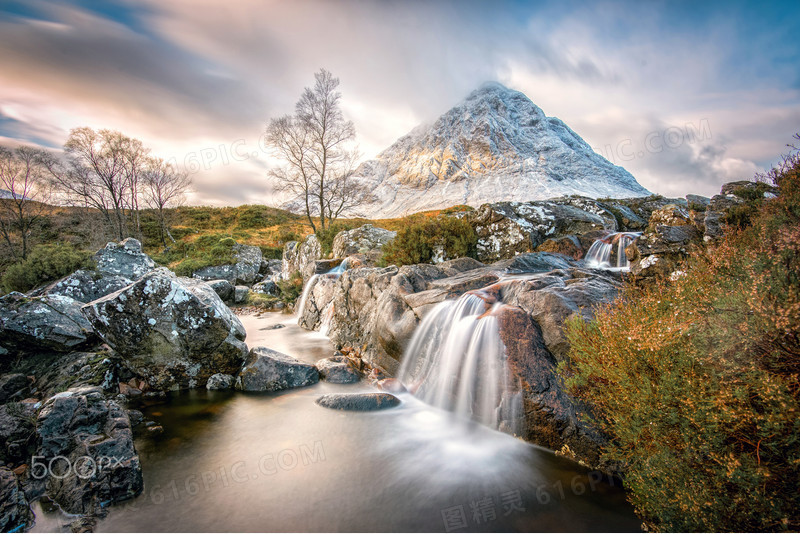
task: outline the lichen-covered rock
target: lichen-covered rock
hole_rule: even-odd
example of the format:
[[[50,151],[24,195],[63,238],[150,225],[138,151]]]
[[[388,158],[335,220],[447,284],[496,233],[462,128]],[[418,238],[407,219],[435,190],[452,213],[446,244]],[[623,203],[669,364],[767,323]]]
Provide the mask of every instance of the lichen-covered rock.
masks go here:
[[[235,378],[231,375],[219,373],[211,376],[208,380],[206,384],[206,389],[211,390],[227,390],[233,388],[235,382]]]
[[[235,244],[232,249],[233,255],[236,261],[234,264],[229,264],[205,267],[194,272],[192,277],[206,281],[223,279],[233,284],[251,285],[258,279],[262,264],[262,253],[260,247],[241,244]]]
[[[234,304],[242,304],[247,302],[249,295],[250,289],[248,286],[238,285],[234,287]]]
[[[217,279],[206,282],[211,287],[224,303],[231,303],[234,301],[235,291],[234,286],[228,280],[222,279]]]
[[[49,295],[59,295],[66,296],[83,303],[87,303],[119,290],[133,283],[131,279],[118,275],[102,275],[97,271],[79,270],[46,287],[41,293]]]
[[[686,207],[674,204],[669,204],[653,212],[646,230],[626,250],[626,255],[630,263],[630,272],[642,279],[668,275],[674,270],[680,261],[686,257],[691,245],[699,243],[702,233],[695,224],[692,214]]]
[[[259,275],[262,277],[267,277],[275,275],[280,275],[282,268],[282,259],[268,259],[262,257],[261,265],[259,271]]]
[[[596,230],[617,231],[617,222],[614,214],[600,203],[591,199],[580,197],[566,197],[558,199],[522,203],[518,202],[504,202],[483,205],[477,210],[466,215],[478,234],[478,259],[485,262],[510,258],[520,253],[532,252],[546,240]]]
[[[0,466],[0,531],[5,532],[22,532],[33,526],[34,516],[30,509],[29,504],[22,487],[18,480],[16,475],[9,468]]]
[[[334,258],[342,258],[356,254],[368,254],[376,252],[380,252],[383,246],[396,237],[396,232],[391,231],[376,227],[370,224],[367,224],[357,228],[350,230],[339,232],[334,239],[332,247]]]
[[[25,352],[40,350],[61,351],[67,352],[96,341],[91,324],[80,312],[83,304],[69,297],[58,295],[46,295],[39,297],[28,297],[20,293],[13,292],[0,298],[0,342],[7,348]]]
[[[564,255],[576,260],[583,258],[585,252],[582,246],[580,239],[575,235],[571,235],[553,239],[548,239],[536,248],[537,252],[546,252]]]
[[[90,387],[67,390],[47,400],[39,413],[36,430],[39,440],[37,456],[41,463],[32,468],[32,476],[46,478],[47,495],[66,512],[73,514],[92,514],[105,505],[134,497],[140,493],[143,486],[140,462],[135,449],[128,415],[116,402],[105,399],[100,388]]]
[[[777,189],[764,183],[745,181],[737,181],[724,184],[719,195],[713,196],[705,209],[703,223],[704,241],[708,242],[721,239],[728,230],[726,222],[726,216],[730,210],[745,203],[747,198],[762,196],[766,198],[774,197],[777,193]]]
[[[100,274],[110,276],[119,276],[133,280],[137,280],[157,267],[154,261],[142,251],[141,243],[133,238],[127,238],[118,244],[111,242],[95,254],[94,258],[97,265],[96,269]]]
[[[162,268],[150,273],[135,283],[120,291],[86,305],[82,310],[103,340],[121,355],[128,367],[146,380],[153,389],[161,390],[203,387],[211,375],[218,373],[235,374],[246,354],[245,333],[242,324],[208,284],[198,280],[177,277],[168,270]]]
[[[316,236],[312,234],[301,243],[294,241],[287,243],[284,248],[281,275],[282,279],[287,280],[296,272],[300,272],[306,281],[314,275],[316,270],[315,262],[322,258],[322,247]]]
[[[280,290],[276,282],[270,278],[266,278],[266,279],[258,283],[253,285],[251,289],[254,293],[275,296],[279,295]]]
[[[331,409],[350,411],[373,411],[391,408],[399,405],[401,400],[389,393],[382,392],[378,393],[329,394],[320,397],[315,401],[320,406]]]
[[[360,374],[351,364],[349,359],[343,356],[335,356],[323,359],[318,361],[315,365],[319,372],[321,378],[325,381],[335,383],[354,383],[360,381]]]
[[[251,392],[269,392],[301,387],[319,382],[319,371],[312,365],[303,363],[296,359],[284,354],[265,347],[255,347],[250,352],[247,360],[236,382],[236,389]]]

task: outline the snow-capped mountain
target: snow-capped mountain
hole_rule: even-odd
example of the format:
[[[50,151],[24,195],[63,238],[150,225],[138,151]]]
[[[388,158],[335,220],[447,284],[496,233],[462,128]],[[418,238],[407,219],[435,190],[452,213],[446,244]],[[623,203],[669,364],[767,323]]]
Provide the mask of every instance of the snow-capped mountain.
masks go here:
[[[509,89],[498,83],[489,83],[470,94],[464,101],[441,116],[431,125],[420,125],[373,159],[362,164],[355,174],[366,182],[377,198],[375,203],[363,206],[359,211],[370,218],[393,217],[426,210],[465,204],[476,207],[486,202],[541,200],[569,194],[578,194],[591,197],[613,197],[617,198],[646,196],[651,193],[640,185],[630,173],[594,152],[589,145],[558,118],[548,116],[521,92]]]

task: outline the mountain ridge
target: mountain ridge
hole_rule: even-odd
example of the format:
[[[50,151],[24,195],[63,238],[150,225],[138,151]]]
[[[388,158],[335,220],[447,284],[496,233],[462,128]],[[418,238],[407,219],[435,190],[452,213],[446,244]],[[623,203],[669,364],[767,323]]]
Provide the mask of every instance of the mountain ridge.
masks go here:
[[[572,194],[594,197],[637,197],[651,194],[624,169],[614,165],[598,154],[576,133],[557,117],[549,117],[525,95],[494,81],[483,85],[433,122],[415,127],[372,160],[362,163],[355,174],[375,195],[378,201],[361,207],[362,215],[373,217],[388,217],[460,204],[476,206],[487,202],[540,200]]]

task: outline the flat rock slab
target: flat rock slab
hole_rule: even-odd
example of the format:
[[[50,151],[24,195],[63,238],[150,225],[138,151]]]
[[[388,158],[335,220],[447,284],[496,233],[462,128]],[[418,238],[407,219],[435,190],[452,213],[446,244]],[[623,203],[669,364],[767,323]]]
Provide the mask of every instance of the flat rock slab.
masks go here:
[[[388,393],[356,393],[354,394],[330,394],[319,397],[316,401],[317,405],[332,409],[351,411],[372,411],[386,409],[398,406],[401,401],[396,397]]]

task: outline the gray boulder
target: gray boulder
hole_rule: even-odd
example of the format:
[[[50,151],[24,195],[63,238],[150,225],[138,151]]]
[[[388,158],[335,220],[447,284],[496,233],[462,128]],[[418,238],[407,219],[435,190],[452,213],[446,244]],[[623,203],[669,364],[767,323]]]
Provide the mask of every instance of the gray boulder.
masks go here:
[[[42,294],[53,295],[62,295],[83,303],[87,303],[105,296],[121,289],[132,283],[131,279],[118,275],[101,275],[98,271],[79,270],[43,289]]]
[[[241,244],[235,244],[232,250],[237,263],[205,267],[194,272],[192,276],[195,278],[206,281],[217,280],[221,279],[226,280],[232,284],[252,285],[258,278],[262,263],[262,253],[260,247]]]
[[[0,404],[4,404],[8,402],[21,400],[27,397],[30,393],[31,383],[26,375],[19,373],[11,373],[0,376]]]
[[[97,265],[97,271],[103,276],[119,276],[133,280],[137,280],[157,267],[154,261],[142,251],[141,243],[133,238],[127,238],[118,244],[111,242],[95,254],[94,258]]]
[[[31,475],[37,478],[46,477],[46,494],[66,512],[72,514],[91,514],[99,511],[102,506],[134,497],[141,493],[143,485],[141,467],[135,448],[128,414],[116,402],[105,399],[99,387],[90,387],[67,390],[47,400],[38,415],[37,430],[40,445],[37,454],[41,462],[32,468]]]
[[[207,281],[208,284],[220,298],[224,303],[231,303],[234,301],[235,291],[234,287],[228,280],[222,279]]]
[[[91,325],[80,312],[83,304],[69,297],[57,295],[47,295],[39,297],[28,297],[20,293],[13,292],[0,298],[0,342],[7,348],[26,352],[39,350],[62,351],[67,352],[96,340]]]
[[[347,358],[340,355],[339,355],[317,361],[316,366],[319,372],[321,378],[325,381],[333,383],[354,383],[360,381],[360,373],[352,366]]]
[[[0,467],[0,531],[5,532],[21,532],[25,531],[33,525],[34,517],[30,509],[29,504],[22,487],[14,473],[6,467]]]
[[[82,310],[102,339],[124,359],[125,365],[148,382],[151,388],[159,390],[203,387],[210,376],[217,373],[235,374],[248,351],[244,341],[246,333],[241,323],[209,285],[198,280],[177,277],[167,269],[161,268],[148,274],[135,283],[120,291],[86,305]]]
[[[284,248],[281,273],[282,279],[287,280],[296,272],[300,272],[306,281],[314,275],[316,270],[316,261],[322,258],[322,247],[316,236],[312,234],[301,243],[294,241],[287,243]]]
[[[684,206],[673,204],[669,204],[653,212],[647,228],[642,235],[626,248],[626,255],[631,264],[630,271],[642,279],[647,279],[659,276],[667,276],[676,269],[680,261],[687,257],[690,247],[694,244],[698,244],[703,233],[695,224],[691,212]]]
[[[396,237],[396,232],[391,231],[375,227],[369,224],[350,230],[340,232],[334,237],[332,248],[334,258],[344,258],[351,255],[358,254],[368,254],[380,251],[384,245]]]
[[[592,199],[581,197],[566,197],[547,201],[519,202],[503,202],[483,205],[476,211],[467,213],[466,217],[474,227],[478,236],[478,260],[486,262],[511,258],[520,253],[531,252],[548,239],[597,230],[616,231],[618,227],[616,218],[610,209]]]
[[[400,405],[400,400],[392,394],[382,392],[378,393],[331,394],[320,396],[315,402],[320,406],[331,409],[350,411],[373,411],[391,408]]]
[[[234,304],[241,304],[247,302],[250,290],[249,286],[237,285],[234,289]]]
[[[252,392],[262,392],[277,391],[310,385],[319,382],[319,373],[313,365],[303,363],[289,356],[265,347],[255,347],[250,351],[249,356],[236,382],[236,389]]]
[[[235,378],[231,375],[219,373],[211,376],[208,380],[206,384],[206,389],[211,390],[226,390],[230,389],[234,386]]]
[[[262,294],[266,295],[277,296],[280,291],[278,286],[275,281],[268,277],[263,281],[253,285],[251,289],[254,293]]]

